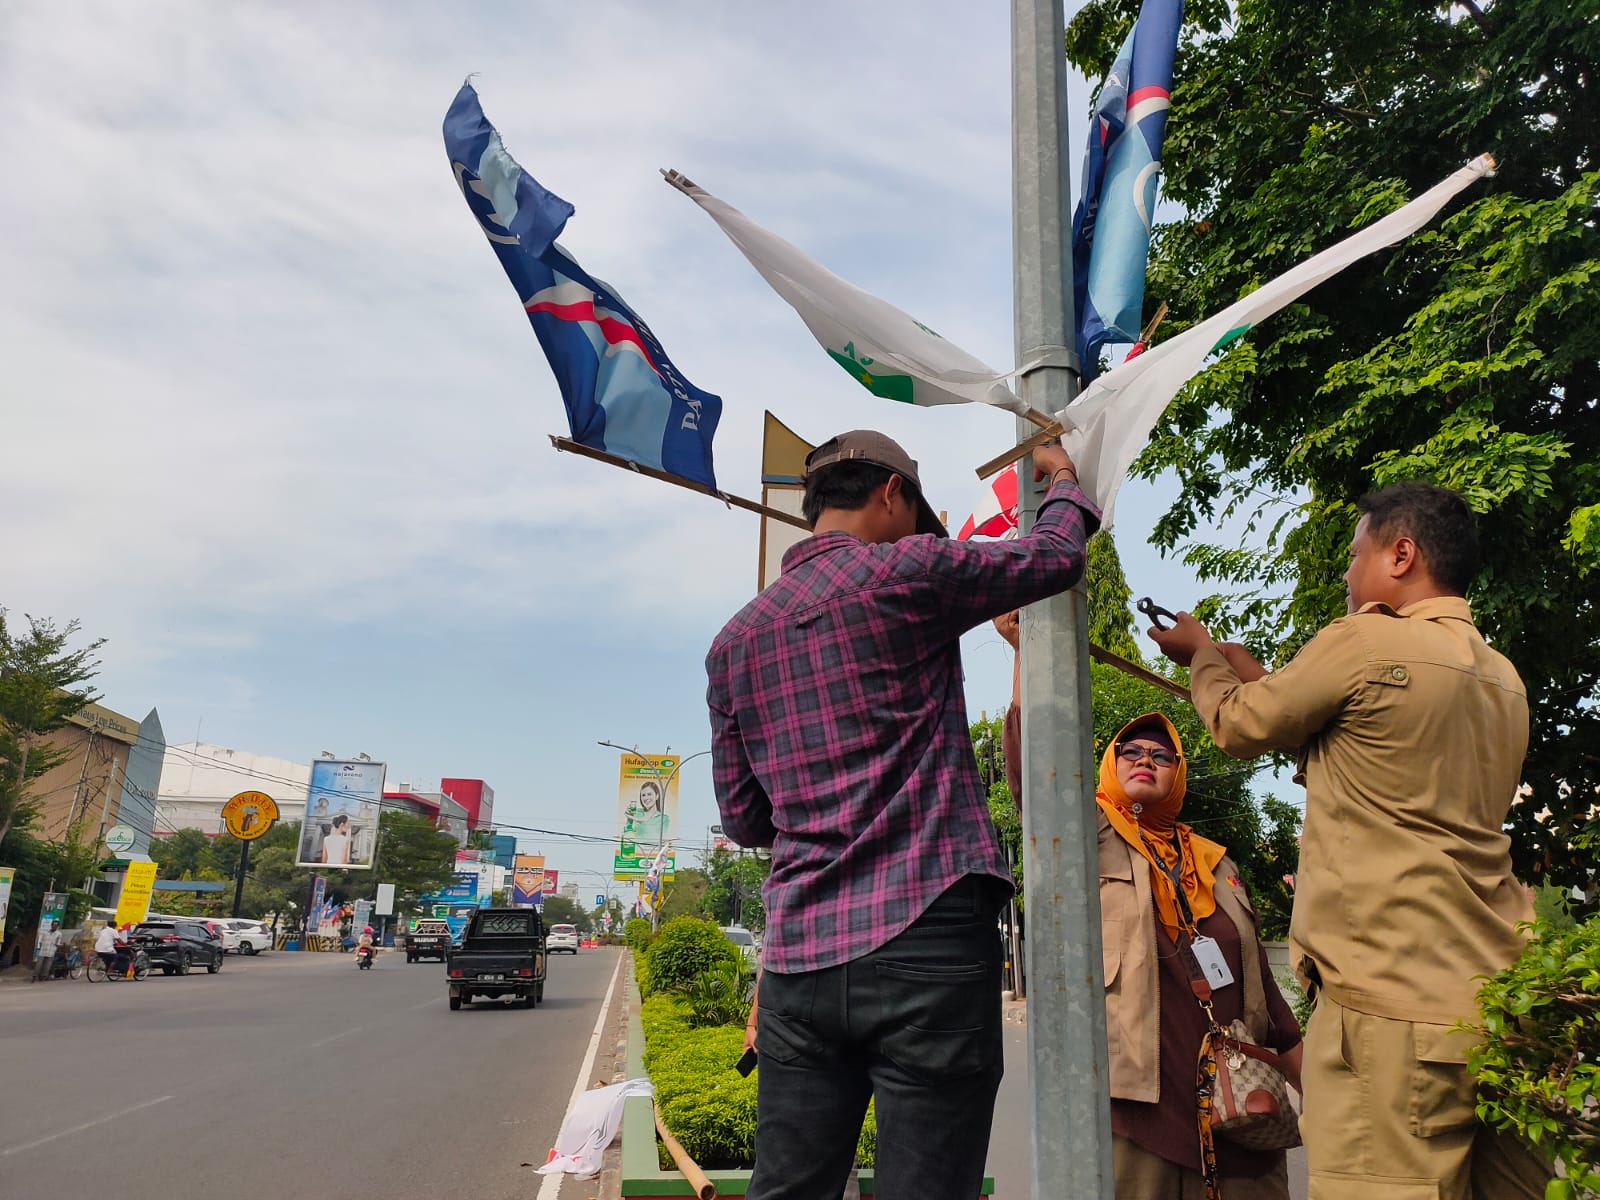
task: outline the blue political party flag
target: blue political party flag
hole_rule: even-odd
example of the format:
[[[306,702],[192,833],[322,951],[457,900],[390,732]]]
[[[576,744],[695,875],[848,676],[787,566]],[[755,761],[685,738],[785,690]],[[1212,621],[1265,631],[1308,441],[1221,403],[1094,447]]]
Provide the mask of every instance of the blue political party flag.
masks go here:
[[[1097,375],[1099,350],[1107,341],[1136,342],[1140,330],[1152,214],[1158,195],[1162,148],[1183,9],[1181,0],[1144,0],[1138,17],[1100,89],[1092,116],[1082,178],[1082,195],[1072,221],[1076,344],[1084,384]]]
[[[515,289],[558,380],[574,442],[715,489],[711,444],[721,412],[721,398],[696,388],[678,371],[644,321],[603,282],[591,276],[555,241],[576,209],[542,186],[513,160],[483,112],[474,87],[463,84],[442,124],[446,149],[462,193]]]

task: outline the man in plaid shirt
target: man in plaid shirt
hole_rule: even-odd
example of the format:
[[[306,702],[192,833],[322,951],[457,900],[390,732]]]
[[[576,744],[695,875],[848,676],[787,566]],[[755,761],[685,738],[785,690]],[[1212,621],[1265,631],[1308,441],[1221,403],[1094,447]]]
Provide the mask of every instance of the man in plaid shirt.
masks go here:
[[[742,846],[771,847],[773,872],[764,889],[767,917],[755,1045],[760,1061],[755,1169],[750,1199],[839,1197],[845,1188],[868,1100],[876,1098],[878,1197],[969,1200],[979,1195],[1002,1061],[998,911],[1013,889],[976,768],[965,707],[959,637],[984,621],[1070,588],[1083,574],[1086,539],[1100,515],[1079,489],[1071,459],[1056,445],[1034,451],[1034,476],[1051,482],[1032,531],[1013,542],[953,543],[922,495],[916,465],[899,445],[880,433],[856,431],[833,438],[807,456],[803,512],[814,534],[785,553],[781,577],[724,626],[707,657],[715,787],[725,832]]]

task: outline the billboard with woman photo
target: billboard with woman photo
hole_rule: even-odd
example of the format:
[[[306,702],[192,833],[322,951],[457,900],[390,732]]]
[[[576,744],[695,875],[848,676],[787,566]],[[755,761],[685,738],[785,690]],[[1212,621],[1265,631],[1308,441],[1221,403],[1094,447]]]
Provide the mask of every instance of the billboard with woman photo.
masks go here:
[[[385,776],[385,763],[319,759],[312,763],[305,817],[303,821],[297,865],[341,869],[372,869]]]

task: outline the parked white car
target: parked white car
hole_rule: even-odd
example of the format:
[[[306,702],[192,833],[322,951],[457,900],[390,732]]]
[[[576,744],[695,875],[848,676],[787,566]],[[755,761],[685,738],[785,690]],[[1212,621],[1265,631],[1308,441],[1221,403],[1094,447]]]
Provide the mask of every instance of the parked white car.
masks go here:
[[[229,951],[251,956],[272,948],[273,940],[271,928],[258,921],[243,919],[232,919],[224,922],[226,947]]]
[[[760,947],[751,931],[740,926],[721,927],[726,938],[740,950],[748,965],[753,969],[759,966]]]

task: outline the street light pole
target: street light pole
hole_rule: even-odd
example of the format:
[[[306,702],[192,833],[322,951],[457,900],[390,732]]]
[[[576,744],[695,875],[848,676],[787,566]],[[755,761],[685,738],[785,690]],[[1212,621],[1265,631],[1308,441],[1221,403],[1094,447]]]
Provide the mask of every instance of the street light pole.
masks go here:
[[[1081,584],[1067,593],[1027,607],[1021,625],[1024,860],[1029,929],[1028,1040],[1031,1085],[1031,1196],[1108,1200],[1114,1195],[1102,959],[1085,589]],[[1052,414],[1064,408],[1076,391],[1071,250],[1063,220],[1071,194],[1070,169],[1063,148],[1067,101],[1062,0],[1012,0],[1015,319],[1021,394],[1028,407]],[[1022,532],[1031,528],[1041,498],[1038,487],[1020,487]],[[1019,438],[1036,432],[1031,424],[1018,418]]]

